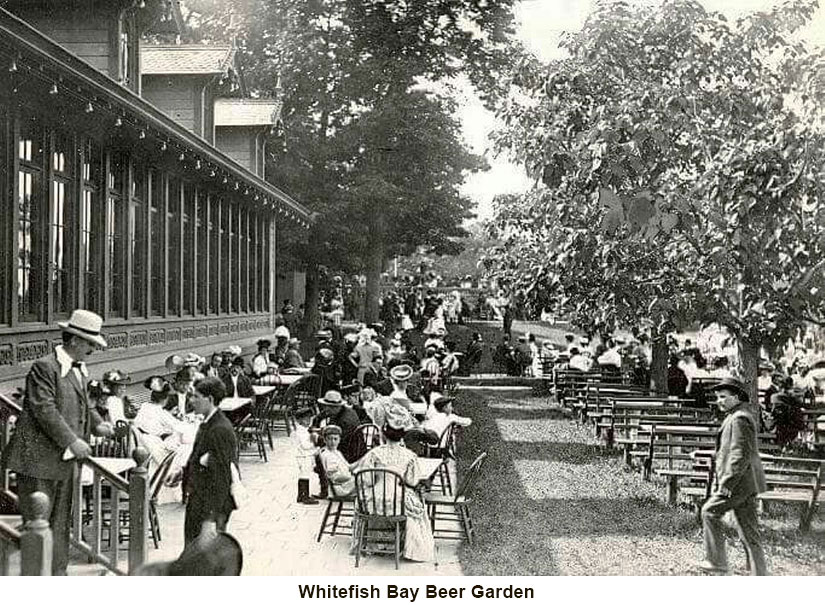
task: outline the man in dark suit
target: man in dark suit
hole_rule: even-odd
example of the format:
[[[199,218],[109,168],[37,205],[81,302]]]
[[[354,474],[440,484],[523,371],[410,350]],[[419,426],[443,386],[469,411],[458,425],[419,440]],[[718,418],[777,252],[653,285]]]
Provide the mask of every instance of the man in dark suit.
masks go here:
[[[226,391],[226,397],[254,398],[254,393],[253,386],[249,378],[243,373],[244,367],[244,362],[241,357],[237,357],[233,361],[228,373],[223,376],[223,381]]]
[[[703,570],[714,573],[724,573],[728,570],[722,519],[726,512],[733,510],[741,539],[745,546],[749,569],[751,575],[767,575],[766,563],[758,528],[756,502],[756,495],[766,490],[765,477],[758,450],[756,421],[748,408],[749,394],[744,384],[736,378],[725,378],[715,388],[718,407],[727,415],[721,426],[717,439],[715,483],[714,490],[702,509],[706,558],[697,565]]]
[[[86,382],[88,374],[84,361],[95,349],[106,347],[106,342],[100,332],[102,320],[97,314],[83,310],[75,310],[68,322],[58,322],[62,332],[62,344],[56,347],[53,355],[39,360],[32,365],[27,377],[21,415],[6,454],[6,468],[16,473],[22,515],[25,521],[32,518],[32,512],[29,508],[29,497],[36,490],[48,495],[51,506],[49,520],[53,533],[52,575],[66,575],[68,563],[69,538],[73,491],[72,484],[75,459],[83,459],[92,455],[88,440],[91,432],[104,436],[112,436],[114,432],[111,425],[102,421],[98,413],[89,406]]]
[[[224,383],[215,377],[207,377],[197,382],[189,400],[189,408],[193,411],[204,416],[204,420],[198,430],[190,457],[184,472],[186,479],[185,491],[188,496],[185,517],[185,543],[189,544],[200,534],[204,523],[214,524],[217,531],[225,531],[230,514],[236,507],[231,494],[232,475],[231,464],[237,466],[237,441],[231,424],[218,407],[225,394]]]

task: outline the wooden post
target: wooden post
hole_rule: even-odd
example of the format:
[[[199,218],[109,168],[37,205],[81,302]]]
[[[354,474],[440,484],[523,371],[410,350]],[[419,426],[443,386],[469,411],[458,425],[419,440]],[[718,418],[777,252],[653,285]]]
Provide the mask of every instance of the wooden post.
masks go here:
[[[129,489],[129,549],[128,566],[129,574],[133,572],[144,563],[147,555],[147,543],[149,496],[149,482],[147,464],[149,455],[146,449],[138,446],[133,453],[133,458],[138,466],[130,472]],[[112,541],[117,544],[117,531],[113,529]],[[114,518],[112,528],[116,527]]]
[[[21,575],[28,576],[51,576],[52,568],[53,536],[48,520],[50,505],[48,497],[43,492],[34,492],[30,497],[30,508],[32,515],[32,519],[26,522],[20,539],[21,561]]]

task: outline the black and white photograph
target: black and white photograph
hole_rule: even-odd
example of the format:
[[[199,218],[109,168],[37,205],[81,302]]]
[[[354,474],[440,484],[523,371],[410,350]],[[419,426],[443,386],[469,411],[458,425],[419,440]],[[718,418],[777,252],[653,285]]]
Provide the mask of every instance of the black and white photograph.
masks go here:
[[[0,576],[289,576],[285,599],[462,601],[550,599],[540,576],[693,576],[690,587],[710,586],[708,576],[825,576],[825,15],[820,0],[0,0]]]

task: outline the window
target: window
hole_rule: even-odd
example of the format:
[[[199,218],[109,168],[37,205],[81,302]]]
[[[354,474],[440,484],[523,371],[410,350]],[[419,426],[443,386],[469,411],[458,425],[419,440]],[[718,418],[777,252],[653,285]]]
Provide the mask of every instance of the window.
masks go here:
[[[127,87],[131,80],[131,74],[130,39],[128,29],[129,25],[128,20],[121,21],[121,29],[119,33],[119,50],[118,54],[119,58],[120,78],[120,82]]]
[[[75,206],[72,202],[73,197],[70,192],[72,181],[72,167],[74,159],[73,141],[71,136],[55,134],[52,152],[52,187],[50,221],[50,253],[49,272],[51,284],[51,296],[54,314],[58,317],[68,316],[75,306],[75,257],[77,230],[75,216]]]
[[[186,183],[184,187],[183,230],[184,239],[183,244],[183,290],[184,310],[185,314],[194,314],[194,297],[195,275],[197,268],[197,261],[195,247],[195,190],[194,185]]]
[[[240,313],[240,298],[241,286],[239,279],[241,275],[240,260],[239,256],[240,248],[240,207],[236,207],[233,211],[230,223],[230,242],[232,257],[232,264],[231,273],[232,277],[231,286],[231,309],[233,313]]]
[[[165,218],[164,201],[165,195],[164,183],[160,173],[154,170],[150,172],[151,194],[151,228],[150,232],[151,244],[149,251],[151,258],[151,306],[150,315],[161,316],[165,313],[165,306],[166,284],[164,271],[165,267],[165,234],[164,230]]]
[[[168,312],[172,315],[179,315],[181,310],[180,292],[181,280],[181,185],[179,180],[172,180],[169,184],[167,219],[168,257],[168,275],[167,286]]]
[[[259,311],[259,304],[260,300],[259,291],[259,256],[260,256],[258,244],[259,240],[259,221],[257,213],[253,213],[250,217],[250,236],[251,240],[250,247],[250,311],[255,312]]]
[[[229,313],[230,309],[230,293],[232,286],[230,260],[231,260],[230,233],[231,203],[225,201],[221,206],[221,269],[222,273],[221,286],[221,313]]]
[[[124,195],[125,173],[126,163],[121,153],[111,152],[107,180],[106,226],[108,271],[109,314],[114,317],[125,317],[126,267],[126,248],[125,225],[126,209]]]
[[[197,310],[199,314],[204,315],[208,314],[209,270],[209,253],[208,248],[209,244],[208,219],[208,205],[209,201],[207,195],[201,192],[197,200],[197,219],[196,223],[197,257],[197,273],[196,277],[197,285]]]
[[[132,306],[131,312],[133,316],[140,317],[145,315],[147,251],[147,227],[146,206],[147,184],[145,169],[135,161],[132,171],[130,189],[129,244],[129,252],[131,260]]]
[[[219,314],[220,296],[221,291],[220,286],[220,253],[221,249],[220,238],[220,200],[211,195],[209,202],[209,226],[210,248],[209,252],[210,260],[209,265],[210,281],[209,313]]]
[[[103,262],[104,230],[102,220],[103,215],[100,190],[102,173],[102,154],[99,146],[94,141],[88,140],[83,145],[82,178],[82,215],[81,219],[83,251],[82,256],[82,270],[84,274],[84,308],[103,314]]]
[[[45,314],[46,286],[44,261],[46,257],[45,215],[47,211],[43,188],[44,129],[36,118],[22,118],[20,126],[20,135],[18,143],[18,181],[17,278],[18,313],[20,321],[45,321]]]
[[[245,209],[241,214],[240,236],[241,250],[241,270],[240,307],[242,312],[248,312],[250,308],[249,304],[250,282],[249,259],[249,213]]]
[[[271,244],[269,224],[270,219],[266,218],[262,220],[262,241],[263,263],[262,271],[263,287],[263,311],[270,311],[271,268],[270,263],[270,248]]]

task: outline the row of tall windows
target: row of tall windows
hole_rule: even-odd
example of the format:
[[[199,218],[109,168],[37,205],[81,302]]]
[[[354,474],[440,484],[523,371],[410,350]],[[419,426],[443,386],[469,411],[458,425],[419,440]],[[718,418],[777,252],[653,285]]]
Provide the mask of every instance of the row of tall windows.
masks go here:
[[[0,164],[13,181],[0,190],[0,210],[14,217],[11,238],[0,237],[0,277],[15,287],[0,295],[0,323],[50,322],[64,317],[80,304],[109,318],[131,318],[261,312],[268,308],[269,284],[269,219],[198,187],[195,183],[146,165],[123,149],[105,149],[94,140],[50,128],[38,117],[25,117],[12,120],[0,114]],[[6,194],[14,194],[14,206],[6,206]],[[8,244],[14,247],[12,255],[2,248]]]

